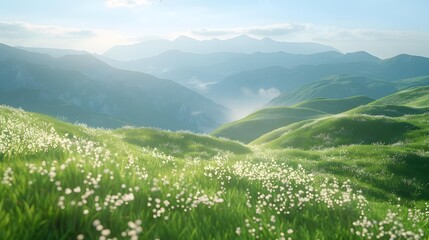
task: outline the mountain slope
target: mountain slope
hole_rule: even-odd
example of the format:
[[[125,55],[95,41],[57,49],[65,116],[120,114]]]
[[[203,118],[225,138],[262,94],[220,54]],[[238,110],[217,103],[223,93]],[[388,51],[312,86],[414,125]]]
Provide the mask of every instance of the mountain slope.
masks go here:
[[[359,106],[367,104],[375,100],[365,96],[355,96],[353,97],[337,99],[323,98],[318,98],[302,102],[293,106],[295,107],[308,108],[321,111],[332,114],[336,114],[355,108]]]
[[[304,120],[315,119],[326,116],[330,114],[335,114],[349,110],[374,101],[373,99],[363,96],[355,96],[350,98],[334,99],[318,98],[296,104],[292,107],[270,107],[259,110],[240,120],[225,124],[211,133],[212,135],[241,141],[245,143],[249,143],[267,133],[276,129],[290,125],[296,126],[295,122],[307,122]]]
[[[402,79],[395,82],[397,83],[400,89],[405,89],[414,87],[425,86],[429,86],[429,76],[421,76],[419,77]]]
[[[371,103],[371,105],[401,105],[413,107],[428,107],[429,105],[429,86],[424,86],[426,87],[418,87],[410,89],[405,90],[385,97]]]
[[[269,132],[277,128],[308,119],[312,119],[327,115],[327,113],[315,110],[303,108],[275,107],[271,108],[265,108],[255,112],[244,118],[224,125],[212,132],[211,134],[218,137],[224,137],[246,143],[250,142],[264,134]]]
[[[6,52],[11,56],[0,62],[0,91],[5,93],[22,88],[46,92],[63,103],[70,104],[87,112],[96,113],[102,116],[109,116],[139,126],[149,126],[175,130],[182,129],[203,132],[212,130],[227,120],[226,109],[218,105],[194,92],[168,80],[164,80],[142,73],[120,70],[113,68],[93,57],[88,55],[81,55],[67,56],[57,59],[8,47]],[[27,62],[27,55],[31,55],[31,62],[36,62],[40,56],[40,63],[49,62],[49,64],[36,64]],[[27,98],[27,102],[37,102],[37,99]],[[64,115],[64,112],[52,113],[53,116]],[[106,127],[111,125],[103,123],[95,126]]]
[[[299,102],[317,98],[345,98],[358,95],[364,95],[368,97],[377,99],[398,91],[395,84],[388,82],[375,80],[363,77],[345,76],[335,76],[306,85],[294,91],[284,93],[272,100],[268,105],[273,106],[292,105]]]
[[[117,128],[126,125],[138,125],[138,122],[134,122],[128,119],[113,117],[107,114],[92,112],[81,108],[73,104],[64,102],[45,90],[32,89],[18,88],[11,91],[5,92],[1,92],[0,97],[0,103],[10,106],[24,109],[28,111],[45,114],[73,123],[84,123],[90,126],[102,126],[108,128]]]
[[[30,52],[45,54],[55,58],[59,58],[68,55],[83,55],[90,54],[89,52],[81,50],[66,49],[50,48],[41,48],[27,47],[23,47],[19,46],[16,48],[21,49]]]
[[[392,58],[376,62],[351,62],[300,66],[289,69],[278,67],[270,67],[243,72],[232,75],[217,83],[209,87],[209,96],[217,101],[227,98],[232,98],[239,99],[243,102],[249,99],[248,93],[252,93],[252,97],[257,96],[259,90],[276,89],[281,92],[287,92],[332,75],[346,75],[357,76],[392,82],[408,78],[412,78],[429,75],[429,58],[420,57],[405,55],[400,55]],[[410,84],[417,86],[423,83],[418,81]]]
[[[222,151],[226,152],[226,151],[237,154],[242,154],[251,152],[248,148],[241,144],[224,139],[220,139],[207,135],[202,135],[186,132],[172,132],[148,128],[125,128],[114,130],[114,133],[119,135],[124,142],[140,147],[152,149],[156,149],[162,152],[169,153],[175,157],[187,158],[202,157],[210,157],[215,156]]]
[[[314,43],[295,43],[279,42],[269,39],[258,40],[245,35],[242,35],[237,37],[225,40],[214,39],[201,41],[183,36],[179,37],[172,41],[166,40],[152,40],[130,45],[116,46],[106,51],[103,55],[110,58],[120,60],[131,60],[155,56],[170,50],[177,50],[185,52],[196,53],[233,52],[240,53],[267,52],[276,52],[280,51],[292,53],[297,53],[308,54],[329,51],[337,51],[333,48],[325,45]]]
[[[265,144],[267,147],[276,148],[292,148],[311,149],[337,147],[342,145],[359,144],[367,145],[370,144],[393,144],[401,141],[405,141],[410,134],[417,133],[420,128],[409,121],[382,116],[354,115],[338,115],[319,119],[300,126],[294,129],[284,129],[276,131],[283,131],[283,134],[275,133],[279,137]],[[262,143],[258,139],[255,143]],[[262,138],[269,139],[269,137],[265,136]]]
[[[415,108],[406,106],[390,105],[366,105],[364,106],[358,107],[354,109],[347,112],[347,114],[364,114],[377,116],[381,115],[383,116],[394,117],[398,117],[406,115],[415,115],[420,114],[429,113],[429,107],[423,108]]]

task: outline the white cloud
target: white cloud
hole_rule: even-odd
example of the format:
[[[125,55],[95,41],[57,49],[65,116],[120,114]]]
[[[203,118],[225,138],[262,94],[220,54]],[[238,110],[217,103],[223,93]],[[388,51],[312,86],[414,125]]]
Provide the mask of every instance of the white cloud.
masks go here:
[[[242,94],[247,97],[256,98],[261,99],[270,100],[280,95],[282,93],[276,88],[271,88],[267,89],[261,88],[256,91],[255,92],[248,88],[244,87],[240,89]]]
[[[191,34],[199,36],[207,37],[214,36],[226,36],[242,34],[247,34],[255,36],[264,37],[283,36],[304,31],[309,27],[305,24],[296,24],[292,23],[292,24],[286,23],[288,24],[280,24],[264,26],[249,27],[243,28],[231,28],[209,29],[203,29],[195,30],[191,31]]]
[[[147,5],[154,4],[152,3],[157,2],[154,0],[106,0],[106,2],[107,6],[111,8],[128,7],[133,7]]]
[[[262,88],[258,90],[258,95],[263,98],[266,99],[272,99],[280,95],[281,93],[277,88],[273,88],[265,89]]]
[[[31,24],[23,22],[0,22],[0,42],[10,45],[15,46],[41,47],[54,48],[66,48],[87,50],[92,52],[95,51],[101,52],[106,50],[112,46],[118,44],[126,42],[126,38],[115,32],[96,29],[87,29],[66,27],[51,25],[43,25]]]

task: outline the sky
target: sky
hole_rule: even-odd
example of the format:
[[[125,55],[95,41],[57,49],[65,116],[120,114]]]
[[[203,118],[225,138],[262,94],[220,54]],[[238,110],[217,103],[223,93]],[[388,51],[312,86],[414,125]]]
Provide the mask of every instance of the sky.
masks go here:
[[[268,37],[279,41],[296,42],[315,42],[330,45],[343,52],[366,51],[382,58],[387,58],[404,53],[429,57],[429,1],[423,0],[270,0],[97,0],[0,0],[0,43],[16,46],[37,47],[66,48],[101,53],[116,45],[130,44],[156,38],[173,39],[183,34],[200,40],[215,38],[226,39],[242,34],[247,34],[256,38]]]

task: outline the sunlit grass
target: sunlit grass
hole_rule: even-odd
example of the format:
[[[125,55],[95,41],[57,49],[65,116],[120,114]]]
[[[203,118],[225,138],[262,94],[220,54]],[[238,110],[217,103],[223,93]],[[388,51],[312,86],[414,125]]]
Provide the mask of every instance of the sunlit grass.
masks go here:
[[[426,173],[427,149],[413,155],[409,147],[394,148],[386,145],[348,146],[310,151],[296,149],[270,150],[247,147],[235,142],[187,133],[173,133],[150,129],[125,129],[114,131],[75,126],[11,108],[0,107],[0,179],[0,239],[335,239],[388,238],[425,239],[429,231],[428,178]],[[157,139],[167,139],[168,144],[164,144]]]

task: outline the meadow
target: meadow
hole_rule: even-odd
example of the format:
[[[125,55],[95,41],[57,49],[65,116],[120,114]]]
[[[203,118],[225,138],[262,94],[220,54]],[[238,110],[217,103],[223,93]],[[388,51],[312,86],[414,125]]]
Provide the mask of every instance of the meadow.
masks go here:
[[[97,129],[66,123],[46,116],[8,107],[0,106],[0,239],[237,239],[429,239],[429,153],[428,134],[429,117],[427,113],[395,119],[387,117],[358,116],[378,128],[379,121],[386,120],[395,128],[405,128],[402,136],[384,136],[396,140],[388,143],[378,139],[371,142],[351,142],[344,136],[344,142],[329,142],[325,135],[324,145],[316,146],[316,142],[307,141],[308,147],[282,148],[282,141],[263,141],[274,137],[266,136],[247,145],[234,141],[186,132],[172,132],[155,129],[126,127],[115,130]],[[319,126],[338,121],[340,131],[350,118],[338,116],[324,118]],[[304,136],[298,133],[285,141]],[[309,130],[319,131],[310,125]]]

